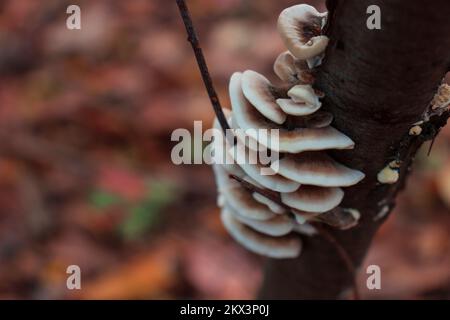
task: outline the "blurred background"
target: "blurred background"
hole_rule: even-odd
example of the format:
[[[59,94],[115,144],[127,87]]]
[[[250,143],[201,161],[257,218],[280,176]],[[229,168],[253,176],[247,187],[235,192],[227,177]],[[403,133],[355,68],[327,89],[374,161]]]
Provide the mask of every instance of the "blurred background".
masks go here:
[[[174,1],[139,0],[125,1],[114,0],[68,1],[0,0],[0,299],[109,299],[159,299],[168,298],[250,299],[254,297],[261,280],[262,259],[249,253],[232,241],[221,226],[212,171],[207,165],[173,165],[170,158],[172,131],[177,128],[193,129],[193,120],[202,120],[204,130],[212,125],[213,114]],[[395,211],[378,233],[365,263],[380,265],[382,272],[382,290],[377,292],[364,290],[366,281],[365,266],[361,270],[359,281],[364,298],[450,299],[450,126],[439,135],[430,156],[426,156],[428,144],[418,157],[407,190],[400,195]],[[298,3],[291,0],[190,0],[189,5],[218,92],[224,106],[229,106],[227,91],[228,77],[236,70],[253,69],[273,79],[272,62],[284,49],[276,30],[276,18],[283,8]],[[79,265],[82,273],[82,291],[66,289],[66,267],[73,264]],[[81,7],[82,30],[66,29],[66,7],[74,3]],[[321,11],[325,10],[324,1],[309,1]]]

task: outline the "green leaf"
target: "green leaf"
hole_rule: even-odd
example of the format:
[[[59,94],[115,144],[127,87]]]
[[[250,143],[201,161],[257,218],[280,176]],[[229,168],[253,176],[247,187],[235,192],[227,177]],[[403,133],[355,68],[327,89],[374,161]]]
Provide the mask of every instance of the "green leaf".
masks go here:
[[[155,182],[150,185],[147,197],[141,202],[130,209],[130,214],[120,226],[120,232],[125,239],[135,239],[141,236],[149,230],[157,225],[160,220],[162,210],[175,199],[173,187],[169,184],[165,182]]]
[[[108,208],[109,207],[123,202],[123,199],[119,196],[115,194],[106,192],[104,191],[99,190],[92,192],[89,197],[90,201],[95,207],[102,209]]]

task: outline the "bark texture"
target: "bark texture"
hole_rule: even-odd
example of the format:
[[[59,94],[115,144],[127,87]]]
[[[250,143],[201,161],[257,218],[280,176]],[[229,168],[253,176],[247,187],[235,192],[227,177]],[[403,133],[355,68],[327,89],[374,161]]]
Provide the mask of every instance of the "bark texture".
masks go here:
[[[425,1],[415,0],[336,0],[327,2],[329,18],[325,31],[330,40],[325,59],[317,74],[316,87],[326,93],[323,107],[335,115],[334,126],[352,138],[356,144],[355,150],[333,152],[336,160],[366,173],[366,178],[359,184],[345,190],[345,197],[342,206],[358,209],[362,216],[358,227],[345,231],[332,230],[333,234],[350,255],[355,265],[360,266],[375,233],[385,219],[374,221],[377,215],[384,206],[393,207],[396,193],[403,186],[415,153],[423,142],[434,137],[441,126],[446,125],[447,115],[433,117],[419,137],[407,136],[411,124],[421,119],[438,87],[450,66],[450,0]],[[333,247],[320,236],[304,240],[304,250],[298,259],[275,260],[269,259],[266,264],[265,277],[259,298],[268,299],[335,299],[352,284],[352,278]],[[400,181],[393,185],[380,185],[377,181],[377,173],[393,159],[402,160]],[[369,5],[378,5],[381,10],[381,30],[369,30],[366,26],[367,15],[366,10]]]

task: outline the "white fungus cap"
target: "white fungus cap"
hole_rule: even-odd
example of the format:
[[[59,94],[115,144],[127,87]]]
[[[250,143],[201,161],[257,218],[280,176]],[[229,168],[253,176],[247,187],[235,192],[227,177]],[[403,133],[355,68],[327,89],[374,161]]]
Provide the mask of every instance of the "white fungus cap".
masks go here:
[[[236,119],[235,121],[234,116],[232,116],[230,123],[230,127],[232,128],[235,135],[239,141],[241,143],[251,150],[259,152],[263,146],[260,145],[258,141],[245,133],[245,130],[241,129],[237,124]]]
[[[278,124],[284,123],[286,119],[286,114],[281,109],[275,101],[276,99],[271,90],[273,87],[269,81],[262,75],[249,69],[242,74],[242,90],[246,98],[258,111],[268,119]]]
[[[300,234],[307,236],[312,236],[317,234],[317,231],[315,227],[308,223],[302,223],[304,224],[296,223],[294,227],[294,231]]]
[[[273,237],[265,235],[251,229],[240,222],[227,210],[223,209],[221,213],[221,218],[225,228],[236,241],[249,250],[255,253],[272,258],[294,258],[300,255],[302,246],[300,238],[294,235],[289,235],[281,237]]]
[[[297,233],[309,236],[315,235],[317,231],[312,221],[322,222],[343,229],[349,228],[357,224],[360,214],[356,209],[338,207],[345,196],[341,188],[354,185],[364,178],[364,174],[336,162],[323,151],[331,149],[352,149],[355,143],[348,137],[331,126],[333,119],[332,113],[320,110],[323,94],[312,87],[315,73],[313,69],[322,62],[329,39],[321,33],[328,13],[320,13],[310,5],[296,5],[283,11],[278,18],[278,30],[288,50],[277,57],[273,67],[276,74],[287,87],[275,88],[269,80],[259,73],[249,70],[242,73],[236,72],[231,77],[229,87],[232,112],[224,111],[237,143],[231,143],[225,139],[219,147],[220,138],[214,147],[223,150],[232,164],[214,164],[221,210],[221,218],[225,228],[236,241],[252,252],[272,258],[295,258],[301,253],[302,243]],[[255,190],[231,178],[230,173],[253,185]],[[435,99],[437,105],[448,104],[446,99]],[[261,146],[270,149],[270,153],[261,155]],[[280,198],[280,202],[271,196],[274,190]],[[388,168],[393,172],[399,169],[390,164]],[[385,178],[386,168],[378,175]],[[282,158],[274,158],[277,152],[282,154]],[[216,119],[214,126],[220,128]],[[289,116],[289,124],[284,123]]]
[[[278,30],[284,43],[290,52],[298,59],[305,60],[320,55],[325,49],[329,41],[328,37],[321,35],[321,30],[325,22],[327,13],[320,13],[312,6],[304,4],[300,4],[288,8],[282,11],[278,19]]]
[[[280,54],[275,61],[273,68],[276,75],[282,80],[289,83],[294,83],[298,81],[298,77],[296,68],[295,63],[295,58],[287,51]]]
[[[220,134],[221,139],[214,139],[212,143],[211,151],[215,153],[218,152],[217,159],[221,161],[220,164],[228,173],[236,176],[240,178],[245,178],[245,172],[236,164],[231,156],[228,151],[231,147],[230,143],[225,137],[223,133],[222,129],[217,118],[215,118],[213,124],[213,128],[217,129]],[[231,111],[227,109],[223,109],[225,115],[228,119],[227,121],[230,126]]]
[[[273,201],[270,199],[260,194],[261,193],[254,192],[252,195],[255,200],[260,203],[265,205],[273,212],[277,214],[282,214],[286,212],[286,209]]]
[[[244,188],[241,184],[229,177],[224,169],[220,166],[214,164],[213,168],[218,186],[218,191],[220,195],[223,195],[224,201],[231,207],[247,218],[257,220],[268,220],[276,215],[265,205],[254,200],[250,192]]]
[[[294,226],[294,222],[289,219],[287,215],[277,215],[271,219],[265,220],[258,220],[250,219],[240,214],[240,212],[232,208],[225,205],[225,207],[233,216],[235,218],[252,229],[266,235],[277,237],[283,236],[288,234],[292,231]]]
[[[279,144],[277,147],[268,145],[266,139],[262,139],[261,135],[251,136],[259,142],[270,149],[280,152],[297,153],[310,150],[343,149],[352,149],[355,143],[347,136],[330,126],[323,128],[297,128],[293,130],[289,130],[270,121],[265,118],[256,110],[250,105],[243,95],[241,87],[241,73],[234,73],[231,78],[229,87],[230,95],[234,118],[237,124],[240,128],[245,130],[250,129],[279,129]]]
[[[302,102],[298,103],[291,99],[280,98],[276,100],[276,102],[285,113],[290,115],[299,116],[303,116],[312,114],[318,110],[321,106],[320,104],[309,104]]]
[[[270,167],[261,165],[257,161],[254,163],[250,163],[250,156],[247,149],[242,144],[238,144],[228,151],[231,156],[246,174],[251,178],[263,186],[268,189],[279,192],[293,192],[299,188],[300,184],[292,180],[278,174]],[[264,176],[262,173],[264,170],[266,173]]]
[[[281,201],[285,204],[296,209],[303,211],[317,213],[321,213],[326,212],[338,206],[342,201],[344,194],[343,190],[340,188],[332,187],[326,188],[314,186],[302,185],[297,191],[290,193],[281,193]]]
[[[278,56],[274,64],[274,71],[277,76],[282,80],[288,83],[292,84],[300,82],[309,84],[313,82],[314,78],[308,66],[304,61],[298,60],[288,51],[285,51]]]
[[[298,224],[304,224],[309,221],[313,221],[316,220],[316,217],[323,213],[312,212],[308,212],[295,209],[291,209],[292,214],[293,214],[295,219]]]
[[[319,98],[314,90],[311,85],[296,85],[289,90],[287,94],[294,102],[301,103],[309,104],[313,106],[318,106],[316,107],[320,109],[321,103],[319,100]]]
[[[325,153],[321,152],[307,152],[295,155],[288,155],[281,159],[276,163],[272,164],[272,168],[278,168],[277,173],[302,184],[327,187],[345,187],[354,185],[361,181],[365,176],[363,173],[357,170],[351,169],[335,161]]]
[[[378,171],[377,178],[378,182],[382,183],[383,184],[394,184],[398,181],[400,176],[399,171],[399,165],[396,160],[392,161],[379,172]]]

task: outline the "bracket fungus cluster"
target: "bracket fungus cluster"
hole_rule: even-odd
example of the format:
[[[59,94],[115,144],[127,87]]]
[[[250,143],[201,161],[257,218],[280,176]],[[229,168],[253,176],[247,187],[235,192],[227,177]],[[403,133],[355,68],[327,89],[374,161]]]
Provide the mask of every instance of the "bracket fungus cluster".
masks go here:
[[[253,252],[273,258],[296,258],[301,252],[301,241],[299,234],[312,235],[316,232],[310,221],[323,222],[344,230],[355,225],[359,218],[359,212],[354,209],[339,207],[344,195],[343,187],[355,185],[365,177],[363,173],[338,163],[327,154],[328,149],[352,149],[355,143],[347,136],[331,126],[333,119],[332,114],[321,110],[322,93],[314,89],[314,70],[321,62],[329,39],[321,33],[328,14],[319,12],[313,7],[302,4],[285,9],[280,15],[278,21],[278,30],[288,50],[280,54],[274,64],[274,71],[283,84],[276,86],[261,74],[250,70],[234,73],[230,80],[229,88],[232,110],[225,110],[229,124],[239,146],[227,144],[228,139],[214,139],[214,152],[221,150],[235,162],[223,164],[216,163],[213,167],[218,187],[218,204],[221,208],[221,215],[224,226],[235,240]],[[269,164],[259,162],[251,164],[237,159],[258,148],[266,148],[278,156],[277,160]],[[278,143],[269,143],[260,130],[277,130]],[[246,187],[234,177],[253,185],[254,189]]]

